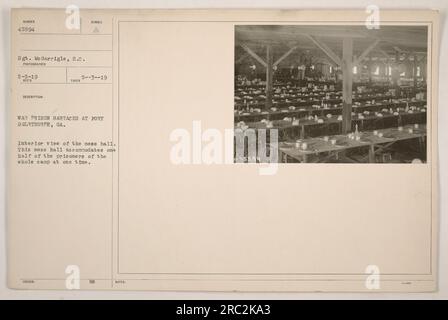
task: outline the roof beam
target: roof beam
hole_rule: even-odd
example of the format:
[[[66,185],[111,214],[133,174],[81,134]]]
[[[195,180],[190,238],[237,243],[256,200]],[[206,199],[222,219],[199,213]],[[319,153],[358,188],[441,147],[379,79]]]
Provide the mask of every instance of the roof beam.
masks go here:
[[[243,60],[249,56],[249,55],[247,52],[239,58],[237,59],[235,63],[238,64],[240,64]]]
[[[382,49],[378,49],[378,50],[382,55],[383,53],[384,58],[385,56],[387,60],[391,60],[392,58],[391,56]]]
[[[314,37],[310,35],[305,35],[319,48],[335,63],[339,66],[343,65],[342,64],[342,61],[337,54],[336,54],[324,43],[318,40]]]
[[[285,59],[294,51],[299,47],[297,46],[295,46],[291,48],[276,61],[274,62],[273,66],[275,67],[281,62]]]
[[[246,45],[244,44],[240,44],[241,47],[250,55],[255,59],[262,65],[266,68],[267,67],[267,63],[253,51]]]
[[[420,63],[424,62],[427,58],[427,56],[425,55],[421,57],[418,61]]]
[[[409,53],[405,53],[405,55],[403,61],[410,60],[410,57],[414,54],[411,52],[407,52]]]
[[[361,61],[366,58],[369,53],[377,46],[380,41],[378,38],[377,40],[370,45],[359,57],[355,59],[354,64],[355,65],[361,64],[360,63]]]

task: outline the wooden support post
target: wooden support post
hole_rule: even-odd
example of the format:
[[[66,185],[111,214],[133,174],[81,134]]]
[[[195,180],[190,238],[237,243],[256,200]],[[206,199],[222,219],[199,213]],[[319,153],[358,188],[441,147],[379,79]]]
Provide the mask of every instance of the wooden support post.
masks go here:
[[[413,59],[414,59],[413,64],[413,82],[414,90],[417,90],[417,69],[418,65],[417,56],[414,52]]]
[[[396,51],[395,58],[395,62],[392,68],[392,84],[396,91],[396,96],[400,96],[399,87],[399,82],[398,84],[399,76],[399,70],[398,68],[400,60],[400,56],[398,51]]]
[[[273,52],[272,47],[271,45],[267,45],[266,52],[266,93],[265,91],[266,99],[265,108],[268,109],[272,107],[273,82]]]
[[[352,97],[353,75],[352,65],[353,63],[353,38],[343,38],[343,49],[342,66],[343,88],[343,108],[342,115],[343,119],[342,128],[342,132],[345,133],[352,131],[351,130]]]
[[[423,82],[424,83],[426,82],[427,72],[427,57],[425,56],[422,58],[421,58],[419,62],[420,66],[421,74]]]
[[[369,146],[368,161],[370,163],[375,163],[375,146],[376,145],[372,144]]]
[[[377,50],[384,56],[386,60],[385,63],[385,68],[386,68],[385,72],[386,78],[389,80],[387,81],[391,81],[392,77],[392,74],[389,74],[389,67],[393,68],[392,67],[391,62],[391,56],[383,50],[379,48]]]
[[[368,79],[370,85],[372,82],[372,57],[370,56],[368,60]]]

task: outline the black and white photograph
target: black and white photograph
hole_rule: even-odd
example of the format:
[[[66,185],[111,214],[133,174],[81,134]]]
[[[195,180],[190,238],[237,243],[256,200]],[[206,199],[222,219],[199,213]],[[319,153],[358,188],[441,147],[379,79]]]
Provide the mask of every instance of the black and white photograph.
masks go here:
[[[381,25],[376,28],[368,28],[364,25],[236,25],[235,29],[234,104],[235,162],[241,163],[268,162],[291,163],[401,163],[418,164],[427,162],[426,136],[427,114],[431,108],[427,101],[428,45],[428,26],[411,25],[407,26]]]

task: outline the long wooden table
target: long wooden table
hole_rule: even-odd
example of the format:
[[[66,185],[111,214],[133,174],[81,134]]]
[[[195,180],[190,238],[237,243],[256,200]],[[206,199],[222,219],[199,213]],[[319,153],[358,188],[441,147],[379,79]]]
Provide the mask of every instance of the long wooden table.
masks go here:
[[[328,98],[325,97],[325,95],[312,95],[308,94],[301,97],[292,99],[286,102],[286,98],[279,98],[274,95],[272,104],[276,107],[282,108],[292,106],[300,107],[315,104],[321,104],[322,102],[330,104],[333,104],[342,102],[342,94],[333,94]],[[245,100],[235,101],[235,110],[245,109],[245,107],[254,108],[259,108],[263,109],[265,106],[265,99],[255,99],[247,99],[245,104],[243,101]],[[353,100],[355,102],[360,102],[374,99],[377,100],[392,99],[397,98],[389,94],[362,94],[358,95],[354,95]]]
[[[279,156],[279,162],[287,163],[292,159],[303,163],[310,162],[318,163],[319,162],[325,162],[331,159],[342,159],[347,162],[362,162],[375,163],[375,156],[378,152],[386,149],[397,142],[406,140],[417,139],[422,152],[424,151],[424,147],[426,136],[426,125],[419,125],[417,129],[412,125],[406,125],[400,132],[398,128],[390,128],[378,130],[378,133],[383,133],[382,137],[375,135],[373,131],[359,132],[360,140],[350,138],[346,135],[338,135],[330,136],[328,141],[325,141],[323,137],[304,139],[300,143],[306,142],[307,146],[306,150],[297,147],[295,142],[280,142],[278,146]],[[360,148],[368,148],[368,154],[360,161],[343,156],[346,151]],[[330,142],[333,138],[337,141],[334,145]],[[413,129],[412,134],[407,130]]]
[[[300,118],[311,115],[324,116],[328,114],[338,115],[342,114],[342,105],[339,101],[335,106],[332,104],[326,108],[320,107],[314,107],[310,105],[301,107],[295,107],[295,109],[283,108],[279,108],[275,111],[269,110],[270,111],[252,112],[235,112],[234,117],[235,122],[243,121],[248,122],[252,122],[259,121],[263,119],[274,120],[279,120],[285,117],[293,117]],[[378,111],[384,108],[391,108],[404,107],[407,103],[411,106],[422,106],[426,104],[426,100],[420,100],[410,101],[401,100],[393,102],[385,101],[377,102],[373,104],[368,103],[356,104],[353,105],[353,112],[357,113],[361,113],[365,111]]]
[[[270,134],[269,131],[273,129],[278,130],[278,135],[279,141],[284,141],[290,139],[302,139],[325,135],[334,135],[342,132],[341,122],[336,115],[329,118],[323,118],[321,123],[305,118],[299,119],[299,125],[294,125],[292,121],[286,120],[274,120],[272,129],[267,127],[265,122],[251,122],[247,123],[248,127],[258,132],[259,129],[266,129],[268,138]],[[404,125],[417,123],[426,124],[426,111],[415,111],[411,113],[405,111],[401,111],[397,114],[389,113],[382,113],[382,118],[374,114],[364,115],[362,120],[357,115],[352,118],[352,131],[358,126],[358,130],[364,131]]]

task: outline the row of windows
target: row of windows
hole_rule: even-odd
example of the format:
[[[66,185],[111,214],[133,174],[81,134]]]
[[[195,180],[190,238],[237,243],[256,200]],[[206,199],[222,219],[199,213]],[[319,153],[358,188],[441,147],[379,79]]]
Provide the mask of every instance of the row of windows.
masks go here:
[[[386,70],[386,75],[391,76],[392,74],[392,67],[390,66],[388,66]],[[417,66],[416,75],[418,78],[421,74],[421,70],[420,66]],[[380,68],[378,65],[373,73],[375,75],[379,75],[380,73]],[[357,74],[358,72],[358,68],[359,67],[355,66],[353,68],[353,74]],[[401,76],[405,76],[405,72],[404,72],[399,75]],[[330,65],[330,72],[332,72],[332,68]]]

